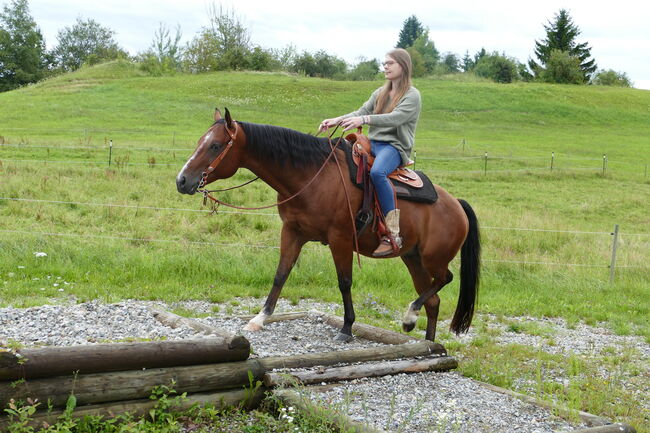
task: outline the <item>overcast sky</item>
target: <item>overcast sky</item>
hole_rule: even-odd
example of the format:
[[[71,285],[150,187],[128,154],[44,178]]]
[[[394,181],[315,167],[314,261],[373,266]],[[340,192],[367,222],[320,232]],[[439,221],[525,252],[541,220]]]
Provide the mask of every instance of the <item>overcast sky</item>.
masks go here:
[[[462,57],[467,50],[472,55],[481,49],[503,52],[525,63],[533,55],[534,41],[545,38],[544,25],[562,8],[566,8],[581,31],[578,42],[588,42],[599,69],[613,69],[627,74],[637,88],[650,89],[650,2],[635,0],[604,1],[590,0],[528,2],[520,0],[479,2],[395,0],[356,1],[352,0],[298,1],[266,0],[240,0],[221,2],[224,7],[234,10],[249,30],[252,42],[266,48],[280,48],[292,44],[299,50],[315,51],[321,48],[353,64],[359,57],[383,59],[385,53],[395,45],[405,19],[414,13],[429,31],[429,35],[440,52],[453,52]],[[57,32],[64,27],[72,25],[77,17],[92,18],[115,31],[117,42],[133,54],[145,50],[150,44],[160,22],[172,27],[180,25],[184,42],[189,41],[207,22],[208,0],[29,0],[32,15],[43,32],[48,49],[55,46]],[[0,0],[3,5],[9,0]]]

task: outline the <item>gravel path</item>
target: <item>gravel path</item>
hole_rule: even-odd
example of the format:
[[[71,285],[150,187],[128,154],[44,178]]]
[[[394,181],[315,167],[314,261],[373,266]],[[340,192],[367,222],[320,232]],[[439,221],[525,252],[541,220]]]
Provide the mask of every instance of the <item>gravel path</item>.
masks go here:
[[[24,309],[0,308],[0,347],[51,345],[58,346],[153,339],[177,339],[196,338],[203,335],[189,328],[170,329],[156,321],[148,308],[155,307],[173,311],[178,309],[187,310],[206,316],[198,320],[210,325],[245,335],[251,342],[256,357],[299,354],[374,346],[379,344],[359,339],[344,345],[332,341],[338,330],[325,325],[314,313],[303,319],[268,324],[261,333],[242,332],[244,321],[225,317],[256,312],[263,302],[257,299],[237,299],[219,306],[205,302],[193,301],[168,305],[159,302],[129,301],[106,305],[97,301],[43,306]],[[555,417],[547,410],[524,403],[515,398],[491,391],[454,372],[405,374],[380,378],[356,380],[313,394],[313,398],[328,406],[344,411],[353,419],[390,431],[447,432],[536,432],[567,431],[580,426],[569,424]],[[560,319],[509,318],[505,321],[484,315],[479,318],[493,333],[498,344],[514,343],[538,347],[553,353],[574,353],[584,355],[625,349],[638,351],[638,364],[647,372],[650,347],[642,338],[635,336],[618,336],[605,329],[580,325],[570,328]],[[313,311],[334,312],[340,305],[305,301],[294,305],[280,299],[276,312]],[[461,339],[467,342],[477,335],[473,330]],[[443,322],[438,329],[446,328]]]

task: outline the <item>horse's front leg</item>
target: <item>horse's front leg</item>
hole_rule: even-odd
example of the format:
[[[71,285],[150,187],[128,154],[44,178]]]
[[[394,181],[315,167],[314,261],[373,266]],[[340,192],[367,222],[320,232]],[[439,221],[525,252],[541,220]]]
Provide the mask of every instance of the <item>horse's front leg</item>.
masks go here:
[[[280,259],[276,272],[272,288],[262,309],[243,329],[247,331],[257,331],[261,330],[267,317],[271,316],[273,312],[282,289],[306,241],[297,233],[285,224],[282,228],[281,236]]]
[[[341,247],[336,243],[331,243],[330,247],[335,265],[338,279],[339,288],[342,295],[344,310],[344,323],[342,328],[335,338],[336,341],[344,342],[348,342],[353,339],[352,332],[352,326],[355,320],[355,315],[353,305],[351,292],[352,280],[353,252],[351,247],[348,242],[342,242]]]

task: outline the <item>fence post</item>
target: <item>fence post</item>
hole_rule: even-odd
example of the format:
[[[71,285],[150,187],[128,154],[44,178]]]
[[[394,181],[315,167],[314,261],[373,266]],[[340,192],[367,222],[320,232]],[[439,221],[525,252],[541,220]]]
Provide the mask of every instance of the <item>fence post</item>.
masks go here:
[[[173,135],[172,146],[175,147],[175,131],[173,131]]]
[[[485,155],[484,172],[485,175],[487,172],[488,153],[486,150]]]
[[[109,159],[108,163],[109,167],[111,166],[112,156],[113,140],[110,140],[109,143]]]
[[[613,237],[612,248],[612,253],[610,267],[610,273],[609,282],[613,284],[615,272],[616,257],[618,240],[619,230],[619,225],[615,224],[614,228],[614,232],[612,233]]]
[[[551,162],[550,169],[551,173],[553,171],[554,161],[554,152],[552,152]]]
[[[606,172],[607,158],[607,157],[605,153],[603,156],[603,174],[604,176]]]
[[[416,166],[417,156],[417,151],[414,150],[413,157],[413,168],[414,170]]]

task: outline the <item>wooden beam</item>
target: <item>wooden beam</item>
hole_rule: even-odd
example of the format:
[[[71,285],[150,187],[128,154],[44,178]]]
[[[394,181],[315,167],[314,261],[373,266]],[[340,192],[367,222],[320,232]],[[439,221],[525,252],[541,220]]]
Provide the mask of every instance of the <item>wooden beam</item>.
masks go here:
[[[228,338],[234,337],[234,334],[222,329],[209,326],[193,319],[180,316],[173,313],[154,308],[149,308],[155,318],[162,324],[170,327],[174,329],[184,326],[190,327],[196,331],[211,335],[216,335]]]
[[[447,371],[458,367],[458,362],[452,357],[445,356],[432,358],[382,362],[371,364],[365,364],[308,371],[290,371],[286,373],[269,372],[264,375],[264,384],[269,387],[299,383],[306,385],[327,382],[333,382],[368,377],[376,377],[402,373],[411,373],[429,371]]]
[[[0,380],[30,379],[66,375],[128,370],[143,369],[238,361],[247,359],[250,353],[250,343],[242,336],[231,336],[227,337],[216,337],[187,340],[122,343],[57,347],[24,348],[17,351],[19,357],[14,353],[0,352]]]
[[[266,317],[264,324],[272,323],[282,321],[295,320],[303,318],[308,316],[309,312],[305,311],[300,311],[296,312],[291,312],[279,313]],[[243,315],[234,317],[246,321],[253,319],[257,315]]]
[[[190,394],[178,404],[172,406],[172,410],[183,411],[188,409],[195,404],[204,405],[209,404],[218,409],[223,409],[228,407],[239,406],[249,409],[257,408],[263,399],[266,390],[262,387],[254,391],[242,389],[205,393]],[[156,401],[149,399],[143,399],[77,407],[72,414],[73,419],[91,415],[113,418],[117,415],[128,413],[135,417],[146,415],[155,407]],[[29,426],[36,428],[42,427],[45,422],[51,425],[55,424],[64,411],[60,410],[44,413],[38,412],[33,416]],[[8,416],[0,416],[0,431],[5,431],[11,423]]]
[[[349,363],[406,358],[410,358],[418,356],[428,356],[435,353],[439,345],[425,340],[414,343],[391,345],[361,349],[336,351],[320,353],[314,353],[290,356],[260,358],[259,361],[265,370],[270,370],[284,368],[304,368],[316,366],[323,366],[332,365],[340,363]]]

